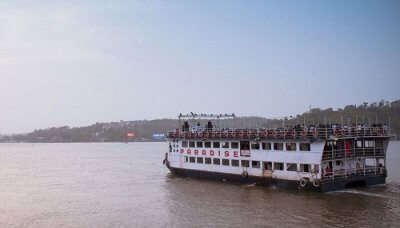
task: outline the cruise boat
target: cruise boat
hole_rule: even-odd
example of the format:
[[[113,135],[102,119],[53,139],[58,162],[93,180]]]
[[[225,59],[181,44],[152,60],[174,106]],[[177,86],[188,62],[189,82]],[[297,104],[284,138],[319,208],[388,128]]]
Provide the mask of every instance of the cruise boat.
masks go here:
[[[165,154],[164,163],[172,173],[181,176],[215,179],[226,181],[237,181],[262,185],[274,185],[279,187],[312,190],[324,192],[337,190],[356,185],[371,185],[384,184],[387,176],[386,161],[386,151],[391,137],[387,125],[375,125],[371,126],[355,125],[350,126],[332,125],[307,126],[303,125],[270,129],[260,128],[235,129],[215,127],[215,123],[223,119],[235,119],[235,114],[228,115],[196,114],[192,113],[187,115],[179,114],[179,121],[180,127],[168,133],[169,151]],[[205,127],[200,127],[200,120],[209,122]]]

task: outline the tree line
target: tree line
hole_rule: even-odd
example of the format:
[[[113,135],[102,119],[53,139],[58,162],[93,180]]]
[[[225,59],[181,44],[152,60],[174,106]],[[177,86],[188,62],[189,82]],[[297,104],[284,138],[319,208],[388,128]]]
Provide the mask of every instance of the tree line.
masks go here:
[[[274,128],[299,125],[322,125],[337,124],[350,126],[354,124],[372,125],[375,124],[384,124],[390,127],[393,134],[400,135],[400,99],[392,102],[382,100],[378,102],[370,103],[365,102],[358,105],[348,105],[343,108],[336,109],[330,108],[324,109],[314,108],[304,113],[293,116],[289,116],[281,118],[247,117],[239,117],[229,120],[220,120],[213,124],[220,128]],[[166,133],[170,130],[180,128],[182,123],[175,119],[158,119],[154,120],[123,121],[106,123],[96,123],[90,126],[78,127],[72,127],[66,126],[35,130],[26,134],[19,134],[4,136],[0,137],[0,142],[117,142],[144,141],[153,140],[152,135],[156,133]],[[207,120],[202,120],[198,122],[202,126],[207,125]],[[189,121],[191,125],[197,125],[198,121]],[[128,137],[127,133],[134,133],[134,137]]]

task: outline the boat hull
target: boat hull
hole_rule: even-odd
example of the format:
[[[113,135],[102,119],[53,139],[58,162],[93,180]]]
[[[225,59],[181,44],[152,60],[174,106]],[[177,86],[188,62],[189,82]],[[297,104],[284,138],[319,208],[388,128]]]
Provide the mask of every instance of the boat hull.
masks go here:
[[[188,177],[213,180],[234,182],[238,183],[247,184],[252,184],[254,183],[261,186],[275,186],[281,188],[287,189],[302,190],[307,190],[320,191],[320,187],[315,187],[309,182],[304,187],[300,187],[300,186],[298,181],[290,180],[278,179],[267,177],[263,177],[253,176],[243,177],[242,175],[222,173],[216,172],[197,170],[176,168],[170,167],[170,171],[177,176]]]
[[[341,181],[336,180],[333,182],[326,182],[321,185],[321,192],[337,191],[342,190],[348,188],[360,186],[371,186],[375,185],[384,184],[386,183],[386,177],[384,176],[353,176],[355,177],[350,177],[345,180]]]
[[[254,183],[261,186],[275,186],[279,188],[294,190],[301,190],[323,192],[335,191],[342,190],[349,187],[353,184],[360,184],[368,186],[381,184],[385,184],[386,177],[382,176],[356,177],[349,178],[343,181],[326,182],[321,184],[318,186],[314,186],[312,182],[307,182],[305,186],[301,188],[299,181],[293,180],[278,179],[274,178],[266,177],[252,176],[244,177],[241,175],[224,173],[208,171],[188,169],[169,167],[170,171],[175,175],[184,177],[188,177],[213,180],[234,182],[239,183],[246,184],[250,184]]]

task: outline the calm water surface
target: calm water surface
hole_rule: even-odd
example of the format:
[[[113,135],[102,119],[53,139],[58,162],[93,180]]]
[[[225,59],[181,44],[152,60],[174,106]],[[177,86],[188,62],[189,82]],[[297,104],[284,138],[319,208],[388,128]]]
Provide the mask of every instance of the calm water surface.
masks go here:
[[[301,192],[278,189],[191,179],[172,176],[162,164],[162,160],[167,147],[166,143],[94,144],[0,144],[0,227],[191,227],[400,227],[400,142],[391,142],[388,156],[389,176],[388,185],[354,189],[330,193]]]

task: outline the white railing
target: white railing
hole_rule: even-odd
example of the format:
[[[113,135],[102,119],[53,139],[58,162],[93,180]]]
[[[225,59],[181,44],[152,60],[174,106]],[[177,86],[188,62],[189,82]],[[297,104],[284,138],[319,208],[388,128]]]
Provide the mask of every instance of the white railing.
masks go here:
[[[347,179],[347,178],[359,176],[382,176],[386,175],[386,171],[385,167],[382,167],[375,166],[371,167],[367,167],[355,169],[343,169],[331,171],[329,172],[323,171],[322,176],[322,181],[325,182]]]
[[[298,139],[302,138],[319,139],[328,139],[332,137],[340,138],[353,137],[362,137],[385,136],[389,136],[389,129],[385,127],[351,127],[329,128],[324,128],[308,127],[306,128],[286,128],[264,129],[193,129],[189,131],[181,131],[178,129],[168,132],[168,137],[171,138],[204,139],[210,138],[211,139],[224,139],[222,138],[237,139],[245,138],[254,139]]]

